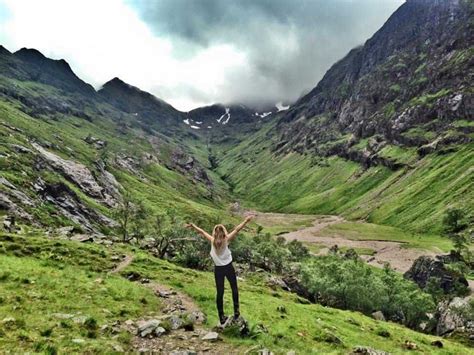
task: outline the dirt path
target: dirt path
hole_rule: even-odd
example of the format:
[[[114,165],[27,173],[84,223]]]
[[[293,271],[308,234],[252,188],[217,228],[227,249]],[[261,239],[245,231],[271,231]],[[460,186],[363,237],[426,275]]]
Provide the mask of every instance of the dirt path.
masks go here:
[[[352,240],[342,235],[336,236],[325,234],[325,228],[333,224],[342,223],[344,219],[338,216],[320,216],[315,219],[312,226],[301,229],[280,235],[289,240],[298,240],[307,243],[314,243],[325,247],[318,254],[326,254],[331,246],[337,245],[338,247],[357,248],[372,249],[376,253],[373,255],[362,255],[361,257],[370,264],[381,268],[387,261],[396,270],[400,272],[404,272],[408,270],[416,258],[423,255],[427,255],[432,256],[436,255],[433,251],[410,248],[404,248],[403,243],[390,241],[362,240]]]
[[[130,265],[133,260],[133,256],[131,255],[126,255],[121,262],[116,265],[114,269],[109,272],[112,274],[118,273],[124,269],[129,265]]]
[[[186,329],[175,329],[160,337],[142,337],[135,335],[132,340],[132,346],[136,351],[141,352],[161,354],[169,354],[173,353],[180,354],[238,354],[243,353],[243,350],[236,349],[230,345],[220,341],[214,342],[210,342],[200,339],[210,331],[204,327],[205,316],[191,297],[181,292],[155,282],[149,282],[142,285],[152,289],[156,296],[160,298],[163,315],[156,317],[145,318],[134,321],[130,320],[120,326],[131,333],[136,334],[137,327],[142,323],[150,319],[164,319],[173,318],[177,319],[189,316],[193,317],[193,327]],[[126,255],[116,266],[110,273],[113,274],[118,273],[131,264],[134,259],[132,255]]]

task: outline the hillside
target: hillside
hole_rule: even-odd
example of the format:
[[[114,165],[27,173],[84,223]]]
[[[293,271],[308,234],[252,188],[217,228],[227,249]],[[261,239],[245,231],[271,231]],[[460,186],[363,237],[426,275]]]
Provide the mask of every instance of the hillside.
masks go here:
[[[224,344],[201,341],[195,334],[206,333],[215,323],[214,298],[208,293],[214,282],[211,274],[183,268],[127,247],[90,245],[44,238],[32,235],[23,237],[3,234],[0,238],[0,281],[2,285],[0,308],[3,320],[0,327],[0,348],[15,352],[35,351],[44,353],[85,352],[106,353],[138,350],[153,347],[153,342],[146,343],[133,333],[140,321],[165,315],[166,298],[153,293],[149,285],[155,282],[191,296],[208,318],[203,327],[165,338],[167,342],[177,347],[187,345],[191,339],[198,339],[192,344],[197,349],[207,349],[212,352],[227,345],[224,351],[243,351],[268,348],[283,354],[291,350],[301,353],[319,352],[343,354],[356,347],[372,347],[396,353],[402,352],[407,341],[417,344],[419,351],[446,354],[458,354],[470,352],[469,348],[455,342],[443,339],[443,350],[431,343],[439,338],[415,332],[396,324],[378,321],[357,313],[339,310],[308,303],[296,295],[266,287],[263,274],[242,280],[240,285],[244,308],[257,311],[247,313],[250,324],[259,325],[261,334],[257,339],[227,336]],[[118,273],[110,273],[124,254],[133,254],[135,259]],[[146,278],[149,283],[132,282],[119,276],[139,275],[138,280]],[[285,309],[283,314],[277,309]]]
[[[473,5],[471,1],[436,1],[410,0],[400,7],[377,33],[362,46],[353,50],[344,58],[332,66],[317,86],[277,119],[236,147],[221,152],[219,172],[235,186],[235,190],[260,209],[290,212],[340,214],[352,218],[400,226],[414,230],[439,232],[442,213],[449,207],[465,208],[472,212],[474,204],[472,167],[474,163],[472,139],[474,132],[473,86]]]

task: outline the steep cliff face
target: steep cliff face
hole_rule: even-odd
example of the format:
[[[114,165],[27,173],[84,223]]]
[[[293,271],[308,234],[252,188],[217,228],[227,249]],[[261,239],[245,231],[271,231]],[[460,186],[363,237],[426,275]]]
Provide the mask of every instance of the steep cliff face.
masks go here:
[[[420,156],[454,142],[467,142],[472,139],[474,114],[473,78],[474,74],[474,6],[472,1],[454,0],[409,0],[394,13],[377,33],[362,46],[354,49],[344,58],[333,66],[316,87],[289,109],[278,124],[280,139],[273,149],[282,152],[295,151],[299,152],[310,151],[319,155],[337,155],[371,165],[382,163],[395,168],[399,166],[396,161],[384,158],[379,152],[388,146],[416,147]]]

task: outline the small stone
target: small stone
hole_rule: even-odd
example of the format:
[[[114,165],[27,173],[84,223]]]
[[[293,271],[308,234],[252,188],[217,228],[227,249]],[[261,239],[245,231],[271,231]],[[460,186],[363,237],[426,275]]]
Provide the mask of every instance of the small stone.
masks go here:
[[[433,340],[435,341],[431,342],[431,345],[439,348],[443,348],[443,344],[442,341],[438,340]]]
[[[417,348],[417,344],[411,341],[406,340],[404,344],[404,348],[408,349],[409,350],[416,350]]]
[[[175,315],[172,315],[169,319],[169,320],[171,327],[172,330],[176,330],[180,328],[183,324],[183,320],[179,317]]]
[[[127,320],[123,323],[128,326],[132,326],[136,323],[132,320],[130,319]]]
[[[200,324],[204,323],[206,321],[206,317],[204,313],[200,311],[193,311],[192,313],[188,314],[187,318],[190,322]]]
[[[114,351],[119,352],[124,352],[124,350],[120,345],[116,344],[114,345],[113,346]]]
[[[219,334],[216,332],[208,332],[208,333],[201,338],[201,339],[205,341],[209,341],[213,342],[219,340]]]
[[[88,317],[86,316],[77,316],[73,318],[73,321],[78,324],[84,324],[86,321]]]
[[[361,346],[357,346],[355,347],[354,347],[351,353],[352,354],[372,355],[389,355],[389,353],[384,351],[374,349],[369,347]]]
[[[52,316],[59,319],[70,319],[74,317],[74,315],[73,314],[57,313],[53,313]]]
[[[371,314],[372,318],[373,318],[380,321],[385,321],[385,317],[383,313],[380,311],[376,311]]]
[[[16,319],[12,317],[7,317],[3,319],[2,322],[4,324],[14,324],[16,321]]]
[[[296,355],[296,352],[293,350],[289,350],[291,351],[288,351],[286,355]]]
[[[72,342],[76,344],[81,344],[85,343],[85,340],[80,338],[75,338],[77,339],[72,339]]]
[[[159,337],[164,334],[166,333],[166,329],[162,327],[157,327],[154,332],[154,334],[158,337]]]

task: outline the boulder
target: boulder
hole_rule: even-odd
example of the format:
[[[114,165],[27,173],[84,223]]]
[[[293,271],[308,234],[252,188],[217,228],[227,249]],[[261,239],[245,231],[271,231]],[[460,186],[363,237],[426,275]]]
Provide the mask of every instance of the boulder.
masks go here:
[[[137,334],[141,337],[145,337],[149,335],[154,335],[157,330],[160,335],[165,332],[164,328],[160,327],[161,321],[156,319],[151,319],[153,320],[144,321],[140,322],[137,330]],[[158,331],[158,328],[162,328],[160,329]],[[163,333],[162,331],[161,329],[163,329]]]
[[[374,320],[385,321],[386,319],[384,315],[381,311],[376,311],[371,314],[372,318],[376,319]]]
[[[469,299],[465,298],[456,297],[449,301],[443,301],[438,306],[437,312],[438,320],[436,328],[436,333],[439,335],[445,335],[458,330],[462,332],[468,331],[470,335],[474,335],[474,323],[470,320],[468,315],[470,306],[469,303]]]
[[[451,293],[457,290],[459,285],[462,285],[467,288],[468,286],[468,282],[464,276],[446,268],[444,264],[441,260],[436,260],[427,256],[422,256],[415,260],[415,261],[411,267],[404,275],[405,278],[412,280],[418,284],[422,288],[426,287],[430,279],[434,279],[437,280],[438,285],[446,294]]]
[[[315,295],[310,292],[303,284],[301,280],[298,276],[294,275],[287,275],[283,276],[282,281],[286,284],[290,291],[310,301],[311,302],[315,302]]]

